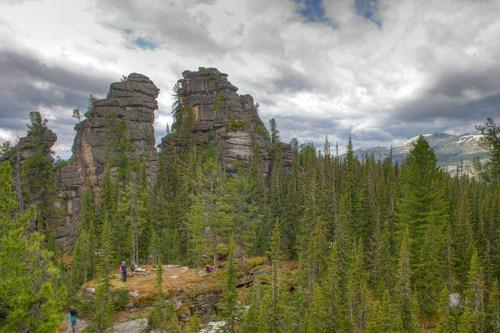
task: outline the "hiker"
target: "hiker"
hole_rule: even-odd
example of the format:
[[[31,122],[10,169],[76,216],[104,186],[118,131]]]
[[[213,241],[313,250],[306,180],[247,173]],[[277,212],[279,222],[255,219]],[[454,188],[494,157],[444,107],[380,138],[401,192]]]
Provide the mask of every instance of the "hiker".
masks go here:
[[[71,306],[70,309],[69,313],[70,315],[70,321],[72,329],[72,332],[75,333],[76,331],[77,320],[78,314],[74,306]]]
[[[123,260],[120,266],[120,270],[121,274],[122,282],[126,282],[127,278],[126,262],[124,261]]]
[[[211,273],[213,270],[213,266],[210,264],[206,264],[205,267],[205,272],[207,273]]]

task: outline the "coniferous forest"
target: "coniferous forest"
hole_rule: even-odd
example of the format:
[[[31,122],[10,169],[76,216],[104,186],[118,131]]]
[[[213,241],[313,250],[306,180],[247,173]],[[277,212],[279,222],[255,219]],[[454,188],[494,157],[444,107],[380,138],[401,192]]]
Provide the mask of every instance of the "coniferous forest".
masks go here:
[[[419,137],[404,163],[400,166],[389,158],[377,162],[372,155],[357,160],[350,139],[345,156],[339,156],[326,138],[322,150],[294,139],[291,143],[292,163],[284,168],[282,144],[276,122],[271,120],[270,173],[263,173],[259,146],[255,144],[249,165],[240,165],[237,172],[226,172],[212,144],[196,145],[190,141],[191,114],[178,104],[174,109],[174,122],[168,139],[176,146],[165,146],[156,181],[149,183],[144,160],[127,158],[131,147],[117,119],[108,143],[103,183],[98,197],[88,189],[83,197],[80,223],[74,248],[70,254],[62,252],[54,243],[48,221],[55,212],[46,199],[55,186],[54,173],[65,161],[48,162],[44,157],[48,152],[43,140],[36,141],[39,153],[32,156],[19,168],[15,162],[16,149],[7,144],[1,149],[5,160],[0,167],[0,328],[2,332],[52,332],[60,325],[61,315],[70,304],[76,304],[88,320],[90,332],[106,332],[119,308],[120,296],[113,286],[113,275],[122,260],[152,266],[158,282],[148,321],[150,327],[170,332],[195,331],[200,324],[196,314],[186,323],[177,316],[175,305],[162,289],[163,264],[181,264],[196,268],[210,262],[214,267],[213,277],[219,280],[220,297],[214,318],[225,320],[228,332],[420,332],[428,329],[433,332],[500,332],[500,298],[498,282],[500,275],[500,128],[490,119],[479,128],[484,135],[482,143],[489,151],[490,162],[478,166],[478,177],[467,177],[457,172],[453,177],[440,170],[434,153],[424,137]],[[260,282],[237,289],[241,263],[261,257],[270,273]],[[89,281],[95,281],[96,289],[92,302],[82,303],[81,288]],[[33,115],[28,130],[35,136],[47,127],[47,122]]]

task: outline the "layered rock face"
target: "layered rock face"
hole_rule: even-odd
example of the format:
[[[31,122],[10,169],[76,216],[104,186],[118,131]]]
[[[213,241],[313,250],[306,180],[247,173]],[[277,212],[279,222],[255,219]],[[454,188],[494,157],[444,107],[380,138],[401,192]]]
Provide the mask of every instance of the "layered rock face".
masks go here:
[[[81,200],[85,186],[89,184],[94,192],[98,194],[104,169],[105,151],[107,147],[112,151],[114,147],[109,144],[114,128],[119,121],[125,124],[124,136],[129,140],[134,149],[127,153],[130,159],[143,157],[151,181],[155,177],[158,165],[158,155],[155,145],[155,140],[153,124],[154,120],[154,112],[158,107],[156,100],[159,90],[149,78],[140,74],[133,73],[122,81],[111,84],[107,98],[94,100],[90,109],[85,115],[86,119],[77,124],[75,128],[77,132],[72,149],[73,154],[68,165],[58,171],[59,198],[56,204],[62,211],[62,220],[56,231],[56,237],[59,245],[66,249],[70,247],[73,243],[79,221]]]
[[[263,170],[267,173],[269,166],[269,159],[266,148],[270,145],[270,137],[257,112],[257,108],[251,95],[237,95],[238,88],[231,84],[227,79],[228,75],[220,72],[214,68],[201,68],[197,71],[186,71],[182,73],[183,78],[178,83],[180,87],[179,94],[181,107],[187,107],[192,113],[193,123],[191,139],[194,143],[201,144],[212,142],[219,151],[219,155],[227,171],[236,172],[239,162],[247,163],[253,152],[253,145],[258,144],[261,150],[261,157],[263,161]],[[162,141],[162,146],[175,145],[174,141],[167,136]]]
[[[143,158],[146,164],[149,179],[153,181],[157,174],[159,157],[155,146],[154,123],[154,111],[158,108],[156,100],[159,90],[150,79],[143,75],[133,73],[122,81],[111,84],[107,97],[100,100],[94,100],[90,109],[85,115],[86,119],[80,122],[75,128],[77,132],[72,149],[73,153],[68,165],[58,169],[57,177],[59,187],[58,198],[55,203],[61,213],[62,217],[56,229],[56,238],[59,245],[65,249],[70,249],[74,242],[80,219],[81,202],[86,184],[90,186],[98,198],[103,174],[106,149],[114,149],[110,140],[117,123],[125,124],[124,134],[134,148],[127,154],[130,159]],[[242,164],[247,164],[252,156],[255,144],[259,144],[262,169],[264,173],[269,174],[271,162],[268,152],[271,142],[269,134],[258,114],[257,107],[250,95],[238,95],[238,89],[228,81],[227,75],[214,68],[199,68],[199,71],[184,71],[179,82],[179,102],[183,110],[188,110],[193,122],[189,132],[190,143],[201,144],[212,143],[218,151],[220,159],[228,172],[236,172]],[[163,138],[160,146],[162,154],[176,153],[178,143],[174,133]],[[290,145],[282,144],[284,167],[290,165]]]
[[[153,124],[154,120],[154,112],[158,107],[156,100],[159,90],[150,79],[143,75],[134,73],[128,76],[126,80],[111,84],[109,93],[105,99],[94,101],[91,109],[86,115],[87,119],[79,123],[76,127],[77,132],[72,150],[73,154],[72,160],[78,165],[92,186],[97,186],[104,169],[105,149],[109,144],[110,136],[114,135],[113,130],[113,122],[120,121],[126,124],[125,136],[131,141],[133,148],[129,155],[133,158],[143,157],[152,178],[155,173],[158,160],[157,152],[155,146],[155,140]]]

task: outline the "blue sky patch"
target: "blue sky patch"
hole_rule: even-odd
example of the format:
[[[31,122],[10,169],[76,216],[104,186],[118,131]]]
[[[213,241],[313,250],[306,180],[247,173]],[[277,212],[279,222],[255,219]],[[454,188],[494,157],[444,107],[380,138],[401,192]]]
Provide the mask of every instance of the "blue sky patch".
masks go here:
[[[310,22],[319,22],[324,23],[333,27],[335,27],[335,22],[326,15],[322,0],[295,0],[295,2],[299,4],[300,7],[298,8],[297,12],[304,17],[305,21]]]
[[[139,37],[132,41],[132,43],[135,45],[143,49],[149,49],[151,50],[156,49],[160,46],[159,45],[153,42],[141,37]]]
[[[380,28],[382,27],[382,22],[378,16],[378,14],[379,0],[354,0],[356,11],[358,15],[362,15],[363,16],[374,23]]]

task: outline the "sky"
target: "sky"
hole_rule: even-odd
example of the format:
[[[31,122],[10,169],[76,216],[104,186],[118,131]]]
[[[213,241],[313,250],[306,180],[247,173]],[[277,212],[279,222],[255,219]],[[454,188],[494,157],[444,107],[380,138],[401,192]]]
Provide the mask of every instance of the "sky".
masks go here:
[[[104,98],[111,83],[132,72],[146,74],[160,89],[155,124],[157,142],[165,133],[166,124],[171,122],[172,88],[184,70],[195,70],[199,67],[215,67],[229,75],[229,80],[238,87],[240,94],[251,94],[259,105],[260,114],[265,122],[275,117],[284,142],[296,137],[302,142],[313,142],[319,146],[326,137],[344,147],[350,134],[355,147],[363,147],[396,145],[418,134],[438,132],[460,134],[474,131],[474,125],[484,123],[486,117],[500,118],[500,0],[198,0],[0,0],[0,142],[24,136],[29,112],[39,110],[49,121],[49,126],[59,137],[54,149],[61,158],[70,157],[76,119],[71,117],[73,108],[87,109],[89,94]]]

